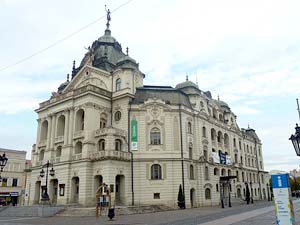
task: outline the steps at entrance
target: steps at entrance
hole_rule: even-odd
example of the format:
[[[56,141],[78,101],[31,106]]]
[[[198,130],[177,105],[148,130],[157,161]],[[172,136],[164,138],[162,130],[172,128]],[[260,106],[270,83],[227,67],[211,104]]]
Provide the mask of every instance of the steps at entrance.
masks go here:
[[[156,212],[174,210],[173,208],[168,207],[164,205],[146,205],[144,206],[116,206],[115,209],[115,214],[118,215],[141,214],[144,213],[152,213]],[[57,214],[55,216],[72,217],[93,216],[97,215],[96,214],[96,210],[95,207],[66,207],[66,208]],[[100,214],[103,215],[107,215],[107,208],[105,212],[105,210]]]
[[[40,205],[37,205],[33,206],[15,206],[3,207],[0,211],[0,217],[47,217],[52,216],[61,211],[64,209],[64,206],[52,206]]]

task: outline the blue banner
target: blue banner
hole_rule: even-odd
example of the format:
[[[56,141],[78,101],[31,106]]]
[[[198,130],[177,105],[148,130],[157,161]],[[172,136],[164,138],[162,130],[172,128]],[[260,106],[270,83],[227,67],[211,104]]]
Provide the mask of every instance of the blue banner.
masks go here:
[[[286,188],[290,187],[289,182],[289,175],[287,174],[278,174],[270,176],[272,177],[272,187],[275,188]]]

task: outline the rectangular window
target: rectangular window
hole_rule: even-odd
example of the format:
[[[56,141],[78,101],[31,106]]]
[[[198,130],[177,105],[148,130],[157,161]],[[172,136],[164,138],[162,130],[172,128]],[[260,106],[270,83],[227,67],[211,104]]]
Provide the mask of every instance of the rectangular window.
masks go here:
[[[8,178],[2,178],[2,187],[7,187]]]
[[[160,193],[154,193],[154,199],[160,199]]]
[[[12,185],[13,187],[17,187],[18,185],[18,179],[17,178],[13,178]]]
[[[161,144],[160,137],[160,132],[151,132],[150,137],[151,140],[150,141],[151,145],[157,145]]]

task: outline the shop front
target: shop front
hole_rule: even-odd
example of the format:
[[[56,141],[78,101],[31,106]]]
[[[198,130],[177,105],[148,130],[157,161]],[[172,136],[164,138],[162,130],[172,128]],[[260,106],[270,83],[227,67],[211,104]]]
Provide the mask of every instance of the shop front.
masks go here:
[[[16,206],[18,203],[19,192],[0,192],[0,198],[3,203],[3,199],[5,201],[5,205],[11,205]]]

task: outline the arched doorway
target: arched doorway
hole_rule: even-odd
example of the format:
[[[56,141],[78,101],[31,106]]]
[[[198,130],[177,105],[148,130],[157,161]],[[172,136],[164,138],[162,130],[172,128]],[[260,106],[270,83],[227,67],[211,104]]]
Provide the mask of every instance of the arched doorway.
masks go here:
[[[240,198],[241,198],[241,189],[239,188],[237,188],[237,197]]]
[[[40,192],[41,190],[41,181],[37,181],[35,185],[35,191],[34,200],[34,204],[39,204],[41,196]]]
[[[103,178],[102,175],[98,175],[94,176],[94,190],[95,202],[96,200],[96,193],[98,189],[103,182]]]
[[[58,185],[58,181],[57,179],[53,179],[50,181],[49,188],[49,197],[52,204],[56,204],[57,203],[57,199]]]
[[[192,208],[196,206],[195,203],[195,189],[193,188],[191,189],[190,190],[190,198],[191,208]]]
[[[124,205],[125,203],[125,176],[123,175],[118,175],[116,176],[115,189],[115,194],[116,204],[119,205]]]
[[[78,203],[79,199],[79,177],[73,177],[71,181],[71,203]]]

